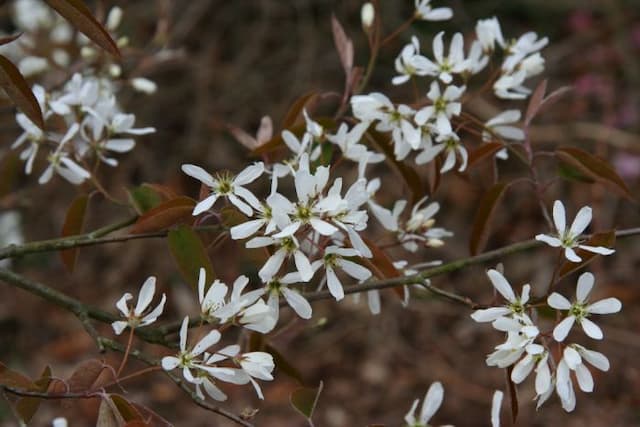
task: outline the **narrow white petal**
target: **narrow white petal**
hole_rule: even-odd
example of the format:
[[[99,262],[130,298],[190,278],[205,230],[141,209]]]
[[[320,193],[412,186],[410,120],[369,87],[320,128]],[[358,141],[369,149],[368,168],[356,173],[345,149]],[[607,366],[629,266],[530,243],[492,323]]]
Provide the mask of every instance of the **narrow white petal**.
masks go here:
[[[298,292],[285,287],[281,291],[287,302],[290,306],[301,318],[306,319],[310,319],[312,316],[312,308],[308,301]]]
[[[203,200],[198,203],[194,208],[192,215],[195,216],[199,215],[199,214],[208,210],[214,205],[218,197],[218,194],[214,193],[212,193],[212,194]]]
[[[128,325],[129,324],[125,321],[116,321],[112,323],[112,327],[116,335],[120,335]]]
[[[334,270],[329,266],[326,270],[327,281],[327,285],[330,292],[333,297],[338,301],[342,300],[344,297],[344,291],[341,283],[336,275]]]
[[[594,382],[591,374],[588,368],[584,364],[580,364],[575,368],[576,376],[580,389],[584,392],[592,392],[594,387]]]
[[[578,302],[583,303],[586,301],[593,287],[595,281],[594,274],[586,272],[579,276],[577,284],[576,296]]]
[[[215,183],[215,181],[211,175],[202,168],[198,166],[190,164],[183,164],[180,169],[186,174],[200,181],[206,185],[213,187]]]
[[[560,200],[555,200],[553,207],[553,218],[555,226],[559,234],[564,234],[566,227],[566,214],[564,206]]]
[[[572,248],[568,247],[566,248],[565,249],[565,256],[568,260],[572,262],[577,263],[581,262],[582,260],[576,253]]]
[[[584,245],[580,244],[582,245],[578,245],[578,247],[584,250],[595,253],[603,255],[610,255],[616,252],[614,251],[616,250],[608,248],[600,246],[594,247],[595,246]]]
[[[535,236],[535,240],[541,241],[553,247],[558,247],[562,246],[562,242],[556,237],[551,236],[544,234],[539,234]]]
[[[164,370],[169,371],[174,369],[180,364],[180,360],[176,357],[171,356],[167,356],[162,359],[161,363]]]
[[[488,322],[492,322],[497,319],[503,316],[507,315],[512,311],[506,307],[492,307],[487,309],[482,309],[474,311],[471,315],[472,319],[477,322],[481,323]]]
[[[572,315],[562,320],[554,329],[553,332],[553,336],[556,341],[561,342],[566,338],[570,331],[575,321],[575,317]]]
[[[569,310],[571,307],[571,303],[565,297],[558,293],[554,292],[547,298],[547,302],[550,307],[560,310]]]
[[[492,427],[500,427],[500,411],[503,398],[503,392],[499,390],[495,391],[492,399],[491,416],[491,421]]]
[[[425,396],[420,415],[420,423],[427,424],[432,417],[442,404],[444,391],[441,382],[434,382],[430,387],[428,391]]]
[[[221,336],[220,332],[217,330],[212,330],[196,344],[191,352],[191,355],[194,356],[200,355],[202,353],[210,347],[215,344],[220,340]]]
[[[601,329],[593,322],[586,318],[583,318],[580,322],[581,326],[585,333],[585,334],[594,339],[600,340],[603,339],[603,333]]]
[[[307,257],[299,250],[294,251],[294,261],[297,269],[300,275],[302,281],[307,282],[313,277],[314,271]]]
[[[140,316],[144,310],[148,307],[152,300],[155,293],[155,289],[156,279],[154,276],[149,276],[151,277],[147,278],[141,288],[136,306],[134,312],[138,316]]]
[[[621,302],[616,298],[611,297],[596,302],[586,307],[586,309],[589,313],[596,314],[610,314],[619,312],[621,310],[622,306]]]
[[[591,221],[592,217],[592,211],[590,207],[586,206],[581,208],[577,214],[570,228],[570,231],[573,236],[578,236],[584,231]]]
[[[491,269],[487,271],[487,274],[494,287],[507,301],[511,302],[515,302],[516,298],[511,286],[504,276],[496,270]]]

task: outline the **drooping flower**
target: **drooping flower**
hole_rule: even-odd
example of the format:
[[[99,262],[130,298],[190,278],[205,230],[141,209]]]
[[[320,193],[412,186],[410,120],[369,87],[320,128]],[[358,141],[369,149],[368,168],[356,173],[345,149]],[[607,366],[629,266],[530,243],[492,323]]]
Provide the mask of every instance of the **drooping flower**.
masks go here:
[[[453,15],[452,9],[447,7],[433,8],[430,4],[432,0],[415,0],[415,14],[418,19],[432,21],[441,21],[450,19]]]
[[[152,310],[146,314],[144,314],[154,297],[156,285],[156,279],[153,275],[145,280],[141,287],[136,306],[130,308],[127,302],[133,298],[131,294],[127,292],[119,299],[116,305],[119,310],[127,320],[125,321],[116,321],[111,324],[117,336],[121,334],[127,326],[133,329],[139,327],[148,325],[156,321],[162,313],[166,300],[166,296],[163,292],[160,303]]]

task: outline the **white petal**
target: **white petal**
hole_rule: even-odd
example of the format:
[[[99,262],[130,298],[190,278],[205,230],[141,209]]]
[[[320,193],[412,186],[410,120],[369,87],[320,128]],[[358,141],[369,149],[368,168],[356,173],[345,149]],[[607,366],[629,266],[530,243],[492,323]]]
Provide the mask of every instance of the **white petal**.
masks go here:
[[[153,276],[149,276],[151,277],[147,278],[141,288],[136,306],[134,312],[138,316],[140,316],[144,310],[148,307],[152,300],[155,293],[155,288],[156,278]]]
[[[584,231],[591,221],[592,217],[592,211],[590,207],[586,206],[581,208],[573,222],[570,229],[572,235],[575,236],[580,235]]]
[[[342,259],[338,263],[343,270],[350,276],[360,281],[366,280],[372,276],[372,274],[370,270],[356,263],[349,260]]]
[[[586,301],[593,287],[595,279],[593,273],[585,272],[579,276],[577,284],[576,296],[578,302],[583,303]]]
[[[242,239],[249,237],[257,232],[265,223],[264,219],[257,219],[242,223],[232,227],[230,230],[231,237],[235,240]]]
[[[232,204],[238,208],[241,212],[250,217],[253,215],[253,211],[251,207],[234,194],[229,194],[227,197]]]
[[[200,355],[202,353],[210,347],[215,344],[220,340],[221,336],[220,332],[217,330],[212,330],[196,344],[191,352],[191,355],[194,356]]]
[[[491,416],[491,421],[492,427],[500,427],[500,411],[503,398],[503,391],[495,391],[492,399]]]
[[[441,382],[434,382],[430,387],[426,395],[425,396],[420,415],[420,420],[424,425],[429,421],[442,404],[444,391]]]
[[[480,323],[487,322],[492,322],[497,319],[510,313],[512,311],[506,307],[490,307],[492,308],[476,310],[471,315],[473,320]]]
[[[112,327],[116,335],[120,335],[128,325],[129,324],[125,321],[116,321],[112,323]]]
[[[553,217],[554,223],[558,233],[562,235],[565,231],[566,227],[566,214],[564,206],[560,200],[555,200],[553,207]]]
[[[572,248],[568,247],[566,248],[565,249],[565,256],[568,260],[572,262],[577,263],[581,262],[582,260],[575,252]]]
[[[590,252],[597,253],[603,255],[610,255],[616,252],[614,251],[616,250],[608,248],[600,246],[594,247],[595,246],[583,245],[578,245],[578,247],[582,249]]]
[[[582,347],[578,347],[581,355],[585,360],[598,369],[602,371],[608,371],[610,367],[609,361],[606,356],[601,353],[587,349]]]
[[[279,249],[271,256],[259,271],[259,275],[262,281],[266,283],[272,278],[273,278],[278,271],[282,265],[286,256],[286,251],[283,249]]]
[[[130,311],[127,305],[127,301],[128,301],[134,297],[131,294],[127,292],[116,302],[116,306],[122,314],[126,317],[130,316]]]
[[[562,320],[554,329],[553,332],[553,336],[556,341],[561,342],[566,338],[570,331],[575,321],[575,317],[572,315]]]
[[[235,185],[243,186],[244,185],[252,182],[260,176],[264,171],[264,165],[262,162],[258,162],[249,166],[242,171],[237,175],[233,181]]]
[[[186,351],[186,344],[188,331],[189,317],[185,316],[181,325],[180,332],[179,331],[180,346],[180,350],[182,351]]]
[[[212,193],[212,194],[203,200],[198,203],[194,208],[192,215],[195,216],[199,215],[199,214],[208,210],[214,205],[218,197],[218,194],[214,193]]]
[[[496,270],[491,269],[487,271],[487,274],[494,287],[507,301],[511,302],[515,302],[516,298],[510,284],[502,274]]]
[[[621,310],[622,306],[621,302],[616,298],[611,297],[596,302],[586,307],[586,309],[589,313],[596,314],[610,314],[619,312]]]
[[[312,316],[312,308],[308,301],[298,292],[285,287],[280,290],[290,306],[301,318],[306,319],[310,319]]]
[[[186,174],[200,181],[206,185],[213,187],[215,182],[212,176],[202,168],[195,165],[189,164],[183,164],[180,169]]]
[[[176,357],[171,356],[167,356],[162,359],[161,363],[164,370],[169,371],[175,369],[180,364],[180,360]]]
[[[556,237],[551,236],[543,234],[539,234],[535,236],[535,240],[541,241],[553,247],[558,247],[562,246],[562,242]]]
[[[309,221],[313,228],[319,233],[325,236],[330,236],[338,231],[338,228],[327,222],[316,218],[311,218]]]
[[[586,318],[583,318],[580,322],[582,328],[587,335],[592,338],[599,340],[603,339],[603,333],[601,329],[593,322]]]
[[[336,275],[334,270],[329,266],[326,270],[327,281],[327,285],[330,292],[333,297],[338,301],[342,300],[344,297],[344,291],[341,283]]]
[[[584,364],[580,364],[575,368],[576,376],[580,389],[584,392],[592,392],[594,387],[594,382],[591,374],[588,368]]]
[[[314,272],[308,259],[299,249],[294,252],[294,261],[297,269],[300,275],[302,281],[307,282],[313,277]]]
[[[547,302],[550,307],[560,310],[569,310],[571,307],[571,303],[565,297],[558,293],[554,292],[547,298]]]

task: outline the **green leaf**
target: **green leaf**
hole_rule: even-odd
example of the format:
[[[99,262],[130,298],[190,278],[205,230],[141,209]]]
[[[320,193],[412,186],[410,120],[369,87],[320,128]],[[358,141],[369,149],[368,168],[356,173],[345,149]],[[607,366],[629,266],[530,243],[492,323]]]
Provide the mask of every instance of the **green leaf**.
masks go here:
[[[205,268],[208,280],[212,280],[216,277],[205,247],[201,239],[192,228],[186,225],[180,225],[179,227],[168,232],[168,242],[170,251],[180,271],[187,282],[197,291],[197,286],[200,268]]]
[[[143,214],[148,211],[157,206],[165,200],[164,196],[150,184],[143,184],[128,191],[128,197],[131,204],[138,214]]]
[[[579,248],[575,248],[576,253],[583,261],[576,263],[566,260],[564,262],[560,268],[558,275],[558,280],[568,275],[577,270],[581,269],[599,255],[595,253],[583,250]],[[614,230],[601,232],[592,234],[590,238],[586,241],[580,243],[590,246],[601,246],[609,248],[613,248],[615,246],[616,236]]]
[[[62,238],[66,237],[81,234],[83,230],[87,209],[89,199],[89,195],[78,195],[72,202],[66,214],[61,234]],[[68,272],[72,273],[74,270],[78,253],[78,248],[71,248],[69,249],[61,250],[60,255],[65,266]]]
[[[300,388],[293,391],[290,396],[290,401],[293,407],[308,420],[311,420],[319,399],[319,397],[323,389],[323,383],[321,380],[317,388]]]
[[[94,17],[89,9],[82,0],[43,0],[73,25],[77,29],[103,49],[117,58],[121,57],[118,47],[107,31]]]
[[[489,234],[491,221],[495,213],[497,207],[505,191],[508,187],[508,183],[500,182],[492,186],[482,197],[476,206],[476,212],[471,230],[469,246],[471,255],[476,255],[483,250],[487,242]]]
[[[635,201],[626,184],[622,179],[608,163],[607,161],[575,147],[560,147],[555,152],[556,157],[562,162],[571,166],[586,176],[595,180],[607,186],[622,196],[632,201]]]
[[[31,397],[26,397],[19,399],[15,406],[16,411],[24,422],[28,424],[37,411],[42,400],[41,398]],[[28,390],[42,393],[46,392],[51,382],[51,378],[52,374],[51,369],[48,365],[44,370],[39,379],[34,382],[33,387]]]
[[[184,196],[163,202],[151,209],[150,209],[140,216],[131,229],[131,233],[136,234],[163,230],[179,223],[193,223],[194,218],[192,214],[194,207],[196,204],[194,200]]]
[[[5,57],[0,54],[0,85],[5,91],[7,95],[16,106],[37,126],[41,129],[44,129],[44,122],[42,113],[39,103],[28,84],[15,65]]]

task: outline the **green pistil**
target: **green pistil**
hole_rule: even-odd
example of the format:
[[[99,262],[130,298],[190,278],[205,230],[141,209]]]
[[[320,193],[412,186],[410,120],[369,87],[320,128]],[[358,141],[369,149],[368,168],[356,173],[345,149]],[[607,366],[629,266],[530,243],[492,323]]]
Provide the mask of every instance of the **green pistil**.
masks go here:
[[[445,142],[446,146],[446,149],[450,150],[456,148],[459,142],[452,138],[450,138]]]
[[[580,319],[584,318],[588,316],[588,313],[584,305],[582,304],[575,303],[571,308],[570,310],[570,314],[574,316],[578,319]]]
[[[307,222],[311,219],[312,215],[312,213],[311,208],[307,205],[308,206],[302,205],[298,205],[297,208],[296,214],[296,218],[306,223]]]
[[[439,97],[434,103],[434,108],[437,113],[442,112],[446,112],[446,110],[447,102],[445,98],[441,97]]]
[[[228,173],[222,173],[217,176],[217,187],[213,189],[220,194],[225,195],[233,193],[233,177]]]
[[[294,241],[291,237],[285,237],[281,242],[281,247],[284,248],[287,253],[291,253],[295,251],[297,248],[297,246]]]
[[[337,263],[338,258],[339,258],[337,254],[331,253],[330,254],[326,254],[324,257],[324,262],[326,266],[328,266],[335,267]]]
[[[520,300],[515,301],[517,302],[511,304],[508,306],[512,312],[518,314],[522,314],[525,312],[525,308],[523,304],[522,304]]]
[[[269,292],[275,294],[279,294],[282,286],[282,283],[277,279],[273,279],[267,284],[267,288]]]

